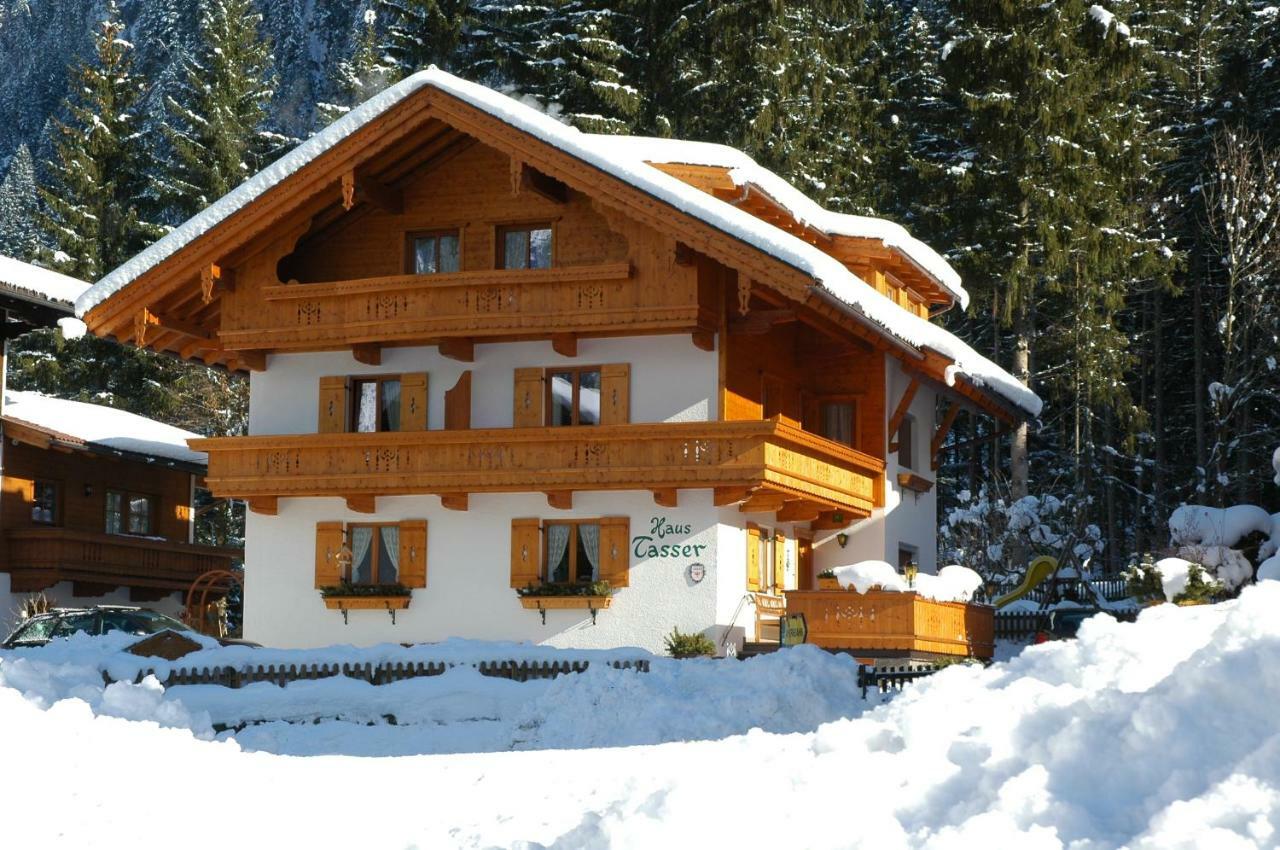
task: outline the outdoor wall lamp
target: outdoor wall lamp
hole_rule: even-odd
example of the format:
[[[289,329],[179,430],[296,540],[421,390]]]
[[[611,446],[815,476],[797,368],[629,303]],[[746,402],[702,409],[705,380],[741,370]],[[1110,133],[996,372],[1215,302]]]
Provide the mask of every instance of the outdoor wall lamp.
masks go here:
[[[841,532],[836,535],[836,539],[838,544],[842,549],[846,547],[849,538],[847,533]]]
[[[916,578],[918,574],[918,564],[913,561],[908,563],[904,567],[904,574],[907,580],[909,587],[913,587]]]

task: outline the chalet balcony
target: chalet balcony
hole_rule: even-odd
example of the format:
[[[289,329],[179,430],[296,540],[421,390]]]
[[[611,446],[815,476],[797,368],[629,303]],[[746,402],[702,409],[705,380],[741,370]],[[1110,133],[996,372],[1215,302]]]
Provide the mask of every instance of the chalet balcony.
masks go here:
[[[241,550],[198,545],[139,537],[57,528],[12,529],[7,532],[8,566],[12,579],[12,589],[17,592],[33,592],[45,589],[61,580],[108,589],[122,586],[159,594],[186,590],[198,576],[213,569],[230,569],[244,558]]]
[[[903,657],[957,656],[990,659],[994,652],[994,611],[990,606],[970,603],[937,601],[915,593],[872,590],[862,593],[846,590],[816,590],[785,592],[787,615],[803,614],[807,628],[807,642],[830,650],[843,650],[869,657]]]
[[[863,517],[883,499],[883,461],[776,420],[635,424],[603,426],[235,437],[193,440],[189,445],[209,456],[207,484],[216,495],[260,501],[267,511],[275,498],[301,496],[343,496],[354,504],[380,495],[439,494],[449,507],[465,507],[466,493],[525,492],[568,493],[593,490],[650,490],[670,497],[679,488],[714,488],[722,505],[739,501],[751,494],[773,504],[765,510],[779,510],[786,504],[846,512]]]
[[[481,339],[517,338],[547,331],[594,333],[688,331],[715,328],[715,314],[699,304],[695,283],[674,278],[664,287],[639,286],[630,263],[624,263],[523,270],[486,270],[424,275],[404,275],[325,282],[280,284],[263,287],[261,301],[246,305],[244,310],[228,308],[218,340],[229,349],[313,350],[327,346],[401,341],[417,342],[454,337]]]

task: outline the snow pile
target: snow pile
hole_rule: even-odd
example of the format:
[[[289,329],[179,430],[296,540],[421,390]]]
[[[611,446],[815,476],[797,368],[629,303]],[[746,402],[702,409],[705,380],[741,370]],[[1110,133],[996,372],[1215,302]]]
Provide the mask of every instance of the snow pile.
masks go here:
[[[24,423],[71,444],[83,444],[204,466],[207,462],[207,455],[187,448],[187,439],[198,439],[200,435],[125,411],[100,405],[57,398],[36,392],[5,390],[3,417]]]
[[[925,597],[939,601],[968,602],[982,583],[982,578],[977,572],[959,565],[944,566],[937,575],[918,573],[913,586],[891,565],[884,561],[870,560],[836,568],[832,571],[842,587],[864,593],[873,588],[895,592],[915,592]]]
[[[76,301],[77,314],[82,317],[115,293],[243,209],[370,122],[423,88],[434,88],[540,140],[765,253],[812,277],[816,286],[911,349],[929,348],[953,361],[956,368],[946,373],[949,383],[958,371],[976,386],[988,388],[1032,416],[1040,415],[1041,399],[1018,380],[945,329],[903,309],[848,270],[839,260],[793,235],[657,169],[634,156],[621,154],[616,137],[594,138],[500,92],[461,79],[433,67],[409,77],[361,104],[100,280]],[[877,225],[884,238],[897,239],[892,224]]]
[[[191,849],[225,847],[227,829],[190,829],[191,799],[225,800],[234,787],[235,824],[251,824],[254,844],[312,847],[630,848],[702,846],[840,848],[1077,848],[1081,850],[1275,847],[1280,837],[1280,732],[1273,719],[1280,692],[1274,661],[1280,650],[1280,584],[1263,584],[1224,604],[1187,608],[1165,605],[1145,610],[1133,625],[1098,616],[1082,625],[1079,639],[1035,646],[992,668],[955,666],[914,684],[887,704],[866,711],[850,696],[844,718],[796,735],[754,731],[718,740],[648,746],[371,759],[335,757],[291,758],[243,751],[235,742],[202,742],[187,731],[99,716],[81,699],[64,699],[45,710],[10,687],[0,687],[0,749],[22,778],[5,789],[7,807],[6,842],[16,847],[171,846],[175,834]],[[610,693],[612,674],[595,683],[564,681],[534,697],[566,718],[546,718],[531,734],[580,744],[590,737],[624,742],[636,724],[696,723],[665,715],[753,713],[758,691],[746,691],[746,709],[694,679],[733,674],[753,662],[697,662],[658,681],[663,689]],[[811,651],[783,651],[772,662],[797,669],[766,673],[768,684],[798,692],[782,712],[801,711],[804,694],[830,701],[827,679],[849,670],[809,668]],[[100,765],[179,765],[180,781],[139,782],[105,778]],[[328,735],[332,724],[298,726],[299,734]],[[315,815],[317,801],[333,801],[334,811]],[[589,724],[581,738],[573,736],[573,721]],[[9,657],[0,653],[0,673],[9,676]],[[660,699],[663,717],[642,703]]]
[[[1177,545],[1180,558],[1196,562],[1210,569],[1223,584],[1232,589],[1240,587],[1254,576],[1253,566],[1243,554],[1235,548],[1250,534],[1263,534],[1268,538],[1259,548],[1258,579],[1280,579],[1280,560],[1275,557],[1280,548],[1280,512],[1272,516],[1259,506],[1239,505],[1222,509],[1196,505],[1183,505],[1174,511],[1169,521],[1172,541]]]
[[[0,255],[0,286],[20,294],[32,295],[42,301],[58,303],[68,308],[90,287],[88,283],[62,274],[19,261],[8,256]]]

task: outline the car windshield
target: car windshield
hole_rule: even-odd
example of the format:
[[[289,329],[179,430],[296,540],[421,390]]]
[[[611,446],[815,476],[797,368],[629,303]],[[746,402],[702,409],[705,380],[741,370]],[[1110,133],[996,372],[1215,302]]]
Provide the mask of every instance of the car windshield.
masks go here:
[[[9,638],[10,643],[43,642],[50,638],[54,628],[58,621],[55,616],[42,616],[31,620],[22,626]]]
[[[51,637],[66,637],[78,632],[93,633],[93,623],[94,615],[89,613],[64,615],[52,631]]]
[[[115,611],[103,610],[102,633],[119,632],[141,635],[151,634],[168,629],[179,631],[189,631],[189,628],[179,621],[166,615],[148,610],[123,610]]]

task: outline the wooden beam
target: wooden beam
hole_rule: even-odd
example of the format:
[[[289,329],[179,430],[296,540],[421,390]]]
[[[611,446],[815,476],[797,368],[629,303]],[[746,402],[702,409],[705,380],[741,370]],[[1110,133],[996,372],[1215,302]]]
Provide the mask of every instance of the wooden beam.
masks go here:
[[[715,351],[715,332],[711,330],[697,330],[692,333],[692,342],[698,349],[709,352]]]
[[[767,492],[760,492],[753,495],[741,504],[738,509],[743,513],[766,512],[777,512],[784,506],[785,497],[779,493]]]
[[[551,339],[553,350],[557,353],[563,356],[572,358],[577,357],[578,351],[578,338],[576,334],[570,333],[553,334]]]
[[[266,367],[266,352],[258,350],[246,350],[237,352],[237,358],[242,366],[251,371],[265,371]]]
[[[381,365],[381,346],[375,343],[365,343],[352,345],[352,356],[358,362],[367,365],[376,366]]]
[[[898,404],[888,424],[889,452],[898,451],[897,433],[919,388],[919,380],[913,376],[908,386]]]
[[[573,506],[573,491],[568,490],[564,491],[547,491],[545,494],[550,507],[561,510],[571,510]]]
[[[468,494],[464,493],[458,494],[443,494],[440,496],[442,505],[446,509],[458,511],[467,511],[469,501]]]
[[[278,514],[278,497],[272,496],[258,496],[247,499],[247,503],[248,509],[255,513],[273,516]]]
[[[729,332],[746,335],[759,335],[767,333],[776,325],[790,323],[798,321],[798,317],[792,309],[776,309],[774,310],[756,310],[740,318],[730,318],[729,323]]]
[[[960,410],[962,405],[952,403],[932,439],[930,448],[931,468],[935,470],[938,468],[940,452]]]
[[[349,212],[354,206],[357,200],[367,202],[388,213],[397,215],[403,212],[403,194],[401,190],[387,185],[353,169],[343,173],[341,179],[343,208]]]
[[[674,509],[678,507],[678,490],[675,488],[661,488],[652,491],[655,503],[660,506]]]
[[[746,487],[716,487],[713,492],[713,505],[717,507],[722,507],[739,503],[750,497],[751,489]]]
[[[463,362],[469,363],[474,361],[474,340],[470,338],[450,338],[441,341],[438,345],[438,351],[443,356]]]
[[[218,263],[210,263],[201,268],[201,298],[204,305],[212,302],[215,288],[225,291],[232,291],[235,287],[234,271]]]
[[[860,519],[865,518],[861,515],[855,515],[848,511],[823,511],[818,518],[811,521],[811,530],[837,530],[847,528]]]
[[[348,509],[354,512],[368,514],[376,513],[376,496],[372,495],[363,494],[361,495],[349,495],[345,497],[346,505]]]
[[[778,522],[810,522],[819,518],[822,511],[822,506],[816,503],[805,500],[788,500],[777,513],[776,518]]]
[[[568,201],[568,187],[562,182],[526,164],[516,157],[511,157],[510,164],[511,192],[516,195],[523,191],[528,191],[554,203],[563,204]]]

